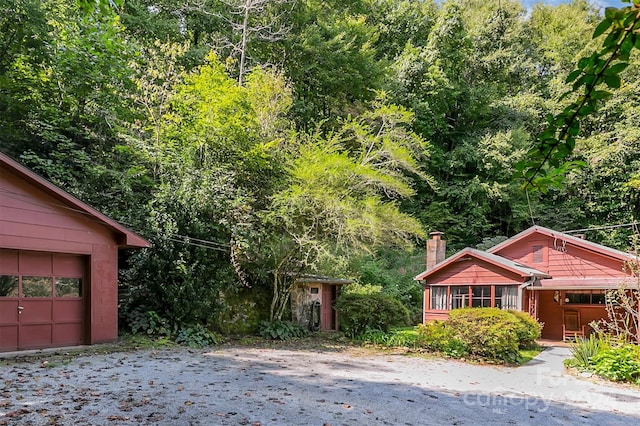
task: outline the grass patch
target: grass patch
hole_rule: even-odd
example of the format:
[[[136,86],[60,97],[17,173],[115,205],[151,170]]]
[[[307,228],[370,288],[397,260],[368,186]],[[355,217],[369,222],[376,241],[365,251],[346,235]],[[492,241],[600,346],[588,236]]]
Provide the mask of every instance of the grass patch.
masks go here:
[[[518,352],[520,352],[520,360],[517,365],[523,365],[530,361],[534,358],[545,349],[541,346],[534,346],[536,347],[526,349],[522,349]]]

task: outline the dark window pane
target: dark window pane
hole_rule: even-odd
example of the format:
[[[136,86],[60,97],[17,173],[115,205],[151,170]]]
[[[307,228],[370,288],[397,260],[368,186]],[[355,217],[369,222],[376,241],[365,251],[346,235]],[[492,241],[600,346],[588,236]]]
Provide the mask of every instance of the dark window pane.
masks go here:
[[[479,297],[489,297],[490,295],[490,286],[473,286],[472,289],[472,294],[474,298]]]
[[[18,297],[18,276],[10,275],[0,275],[0,297]]]
[[[491,307],[491,301],[490,297],[491,293],[491,286],[472,286],[472,307]]]
[[[579,293],[567,293],[566,296],[566,303],[585,304],[590,304],[591,302],[591,294],[588,292],[581,292]]]
[[[81,278],[56,278],[56,297],[82,297],[82,282]]]
[[[52,292],[53,282],[52,277],[44,277],[26,276],[22,276],[22,291],[23,297],[52,297]]]
[[[605,303],[605,296],[604,292],[600,293],[593,293],[592,296],[592,304],[600,304],[604,305]]]
[[[451,309],[454,309],[468,307],[468,286],[456,286],[451,288]]]

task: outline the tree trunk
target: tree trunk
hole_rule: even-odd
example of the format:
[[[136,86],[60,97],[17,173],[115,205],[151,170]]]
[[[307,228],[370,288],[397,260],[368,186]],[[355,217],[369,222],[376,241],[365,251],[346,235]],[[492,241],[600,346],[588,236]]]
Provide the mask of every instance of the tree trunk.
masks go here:
[[[239,70],[239,74],[238,81],[240,86],[244,85],[243,84],[243,78],[245,66],[248,27],[249,9],[250,4],[251,0],[245,0],[244,9],[244,16],[242,30],[242,35]]]

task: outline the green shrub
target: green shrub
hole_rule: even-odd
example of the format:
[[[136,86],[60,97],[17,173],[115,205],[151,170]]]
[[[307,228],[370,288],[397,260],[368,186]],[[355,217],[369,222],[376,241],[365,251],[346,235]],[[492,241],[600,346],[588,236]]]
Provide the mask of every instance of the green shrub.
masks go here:
[[[420,336],[416,333],[414,329],[409,330],[395,330],[391,332],[388,336],[387,342],[387,346],[392,347],[401,347],[416,348],[420,346]]]
[[[591,334],[588,339],[578,339],[571,347],[572,358],[565,361],[565,365],[578,368],[582,370],[591,370],[593,367],[593,358],[602,351],[610,348],[608,341],[601,336],[596,334]]]
[[[356,337],[357,339],[361,340],[365,343],[368,343],[381,346],[389,346],[388,344],[390,336],[389,334],[381,330],[377,329],[368,329]]]
[[[543,325],[527,313],[520,311],[508,310],[508,312],[515,316],[519,323],[516,332],[518,337],[519,347],[520,349],[529,348],[535,345],[535,340],[540,337]]]
[[[278,340],[288,340],[296,338],[300,338],[306,336],[307,332],[304,328],[289,321],[261,321],[259,325],[259,334],[264,338]]]
[[[394,330],[390,332],[385,332],[381,330],[373,329],[369,329],[356,337],[366,343],[392,348],[397,347],[403,347],[416,348],[421,346],[420,337],[414,329],[408,330]]]
[[[431,351],[440,352],[452,357],[457,358],[468,355],[467,349],[463,342],[456,338],[454,335],[453,329],[449,326],[447,321],[441,321],[435,320],[427,323],[418,325],[416,329],[419,336],[419,341],[423,347]]]
[[[182,326],[178,331],[175,340],[176,343],[194,348],[200,348],[219,343],[221,337],[201,324],[191,324]]]
[[[130,327],[132,333],[136,334],[140,332],[146,333],[147,335],[154,336],[171,337],[175,329],[171,324],[169,320],[160,316],[158,313],[152,310],[148,310],[144,307],[139,307],[132,310],[126,316],[127,325]]]
[[[593,371],[600,376],[613,381],[621,381],[636,382],[640,381],[640,347],[633,344],[625,344],[620,346],[602,350],[592,357]]]
[[[398,301],[382,294],[363,294],[350,293],[341,295],[335,303],[335,307],[339,314],[340,318],[340,327],[347,335],[353,338],[362,334],[368,329],[378,329],[386,332],[392,327],[406,326],[409,322],[409,314],[406,308]]]
[[[463,344],[469,354],[478,356],[488,359],[495,359],[507,362],[517,362],[520,358],[518,332],[521,327],[521,323],[512,313],[496,308],[469,308],[452,310],[447,321],[447,326],[451,327],[453,336]]]

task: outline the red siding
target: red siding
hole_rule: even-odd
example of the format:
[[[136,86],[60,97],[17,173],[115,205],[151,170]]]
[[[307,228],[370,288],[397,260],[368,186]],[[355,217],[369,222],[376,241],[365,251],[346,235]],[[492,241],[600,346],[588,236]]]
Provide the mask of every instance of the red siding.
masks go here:
[[[538,318],[540,322],[544,323],[544,327],[542,331],[542,338],[553,340],[562,340],[563,310],[567,309],[580,311],[580,317],[581,325],[585,325],[585,330],[588,334],[591,329],[589,325],[592,321],[596,321],[607,317],[605,306],[599,305],[589,305],[567,304],[563,302],[566,293],[562,291],[558,302],[553,300],[554,291],[537,291],[538,295]]]
[[[424,313],[424,321],[440,320],[444,320],[448,319],[449,311],[431,310],[430,310],[426,310]]]
[[[95,246],[93,251],[90,272],[91,277],[90,304],[93,308],[89,319],[92,332],[90,338],[90,343],[100,343],[114,340],[117,336],[117,326],[118,322],[117,307],[117,247],[115,244],[111,246]]]
[[[0,270],[8,274],[18,273],[18,269],[27,270],[34,274],[83,277],[83,298],[64,300],[57,298],[29,301],[38,310],[37,317],[33,316],[18,325],[18,302],[10,297],[1,302],[0,329],[0,347],[4,350],[9,350],[113,341],[117,338],[117,253],[120,236],[102,222],[102,218],[97,219],[89,213],[70,207],[67,203],[41,187],[19,177],[0,162],[0,249],[4,249],[0,258]],[[20,342],[21,347],[13,347],[11,341],[17,341],[17,327],[22,327]]]
[[[427,284],[444,284],[448,285],[465,284],[473,285],[474,284],[512,284],[515,282],[523,282],[523,279],[517,274],[506,271],[494,265],[472,257],[470,260],[462,260],[454,263],[431,275],[427,280]]]
[[[86,254],[91,253],[93,244],[113,244],[114,234],[104,227],[94,222],[85,214],[61,206],[59,201],[44,192],[37,189],[9,173],[3,172],[0,182],[0,247],[7,247],[19,249]]]
[[[495,253],[508,259],[523,263],[549,274],[554,278],[583,278],[622,277],[628,276],[622,269],[622,262],[611,257],[578,247],[569,243],[563,244],[562,240],[536,234],[531,236],[506,247],[502,250]],[[544,263],[533,263],[533,245],[544,245]]]
[[[541,337],[545,339],[558,340],[562,340],[562,310],[559,304],[553,300],[553,291],[540,291],[538,294],[537,304],[538,314],[538,318],[540,322],[544,323],[544,328],[543,326]]]

